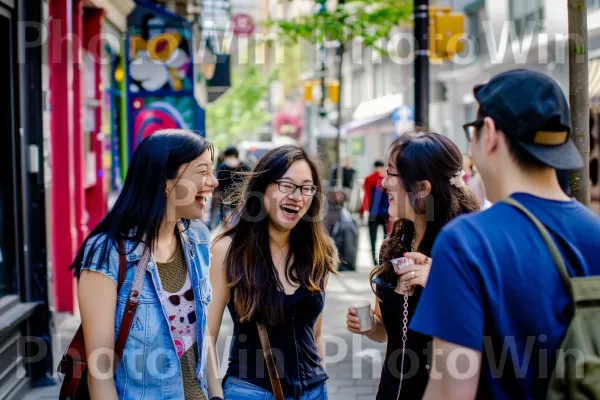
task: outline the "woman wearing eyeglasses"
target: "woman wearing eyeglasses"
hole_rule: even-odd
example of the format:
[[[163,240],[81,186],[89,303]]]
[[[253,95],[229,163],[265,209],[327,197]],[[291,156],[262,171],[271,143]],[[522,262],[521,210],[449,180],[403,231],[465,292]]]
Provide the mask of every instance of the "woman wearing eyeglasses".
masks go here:
[[[381,264],[371,272],[371,278],[376,296],[376,305],[372,315],[372,330],[360,332],[355,309],[349,308],[347,318],[347,328],[354,333],[364,335],[377,342],[387,342],[387,348],[377,396],[377,400],[406,399],[422,399],[428,382],[430,361],[428,357],[431,338],[407,329],[418,303],[421,292],[426,285],[432,262],[430,255],[434,241],[443,226],[458,215],[478,210],[479,206],[475,197],[464,183],[462,155],[456,145],[449,139],[438,134],[429,132],[421,133],[405,133],[393,143],[388,152],[386,172],[383,185],[389,196],[389,214],[394,220],[392,232],[381,248]],[[404,261],[395,268],[393,264],[402,256]]]
[[[299,146],[280,146],[264,155],[249,175],[241,192],[237,210],[239,220],[234,227],[217,238],[212,246],[211,280],[214,294],[209,310],[208,327],[212,342],[216,343],[224,311],[227,306],[234,324],[227,372],[221,384],[217,370],[216,351],[209,353],[208,382],[210,396],[232,400],[274,399],[274,395],[263,353],[257,323],[264,324],[277,365],[285,398],[307,400],[328,398],[325,383],[327,376],[323,367],[324,351],[321,339],[322,316],[327,278],[337,264],[337,253],[325,230],[322,220],[323,196],[320,177],[315,161]]]

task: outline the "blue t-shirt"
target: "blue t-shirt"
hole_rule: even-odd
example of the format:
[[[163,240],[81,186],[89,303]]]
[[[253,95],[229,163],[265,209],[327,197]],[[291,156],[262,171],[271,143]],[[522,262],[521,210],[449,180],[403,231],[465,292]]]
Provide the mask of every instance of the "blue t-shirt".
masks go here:
[[[483,399],[538,399],[545,398],[549,378],[553,372],[556,356],[572,314],[569,296],[542,237],[529,219],[517,209],[504,203],[499,203],[485,211],[459,217],[444,227],[436,240],[432,253],[433,264],[428,281],[410,325],[411,329],[453,343],[482,352],[481,374],[477,397]],[[512,196],[530,210],[548,229],[562,252],[571,276],[600,275],[600,219],[576,201],[557,201],[544,199],[518,192]]]

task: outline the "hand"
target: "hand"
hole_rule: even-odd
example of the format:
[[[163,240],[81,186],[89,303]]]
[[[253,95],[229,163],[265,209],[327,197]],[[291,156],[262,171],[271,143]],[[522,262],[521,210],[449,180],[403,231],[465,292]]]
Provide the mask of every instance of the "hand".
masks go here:
[[[425,288],[430,271],[432,259],[418,252],[409,252],[404,254],[404,257],[413,259],[416,264],[410,265],[402,269],[398,275],[400,276],[398,286],[402,289],[407,286],[412,287],[419,285]]]
[[[375,317],[373,309],[370,310],[371,322],[371,330],[361,332],[359,325],[359,319],[355,310],[351,307],[349,307],[347,315],[347,328],[350,332],[361,335],[368,335],[374,329],[375,325]]]

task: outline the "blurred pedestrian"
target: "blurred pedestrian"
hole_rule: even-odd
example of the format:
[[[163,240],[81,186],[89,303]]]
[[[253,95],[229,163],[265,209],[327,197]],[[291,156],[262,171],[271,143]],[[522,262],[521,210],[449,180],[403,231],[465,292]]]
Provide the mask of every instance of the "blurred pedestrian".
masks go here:
[[[352,190],[353,189],[356,171],[352,166],[352,159],[349,155],[345,159],[345,163],[342,169],[342,178],[341,187],[345,197],[345,201],[349,201],[351,196]],[[338,187],[338,174],[339,168],[336,166],[334,166],[331,171],[330,178],[330,190]]]
[[[382,185],[385,169],[383,161],[377,160],[374,164],[374,172],[365,179],[364,184],[364,191],[363,204],[360,215],[362,220],[365,211],[369,213],[368,225],[371,248],[373,264],[378,266],[377,256],[378,252],[376,246],[377,237],[380,226],[383,230],[384,240],[387,236],[387,229],[389,201],[388,196]]]
[[[514,70],[495,76],[486,84],[475,87],[474,94],[479,104],[477,120],[464,126],[468,137],[474,162],[484,181],[489,199],[496,204],[487,210],[460,218],[442,230],[432,251],[433,267],[410,328],[434,337],[434,359],[431,369],[438,377],[430,380],[424,399],[546,399],[558,354],[575,306],[570,294],[568,278],[562,279],[555,259],[561,259],[571,277],[600,275],[600,264],[597,257],[600,219],[583,206],[567,196],[560,187],[556,171],[583,168],[583,162],[573,142],[569,139],[570,121],[568,102],[558,84],[546,75],[528,70]],[[583,379],[576,382],[586,394],[572,395],[563,391],[560,398],[577,398],[597,394],[597,379],[592,390]],[[547,242],[526,212],[529,212],[549,234]],[[456,375],[457,369],[470,372],[468,377]],[[462,355],[461,365],[457,367],[455,354]],[[592,382],[593,374],[585,378]]]
[[[240,190],[240,186],[244,179],[243,173],[249,172],[250,168],[240,160],[238,150],[232,146],[226,149],[223,153],[223,162],[218,165],[216,173],[219,186],[217,189],[217,201],[219,205],[221,213],[221,217],[225,225],[226,230],[235,223],[235,219],[230,219],[230,216],[237,206],[235,199],[235,194],[236,190]]]
[[[339,255],[339,260],[338,271],[355,271],[357,258],[359,228],[356,222],[352,217],[349,211],[344,208],[344,197],[341,192],[331,191],[327,193],[328,212],[325,216],[324,222],[327,230],[334,242]]]
[[[206,201],[217,184],[213,174],[213,148],[205,139],[194,133],[181,130],[166,130],[157,132],[142,141],[135,151],[120,195],[106,216],[84,241],[71,267],[78,279],[79,304],[90,373],[88,379],[90,399],[164,398],[167,392],[172,398],[207,399],[207,385],[204,379],[205,363],[204,346],[207,304],[210,298],[208,230],[201,225],[189,230],[190,221],[201,217]],[[124,348],[121,360],[115,360],[113,351],[118,345],[122,318],[129,308],[130,295],[139,263],[146,259],[147,252],[151,252],[140,292],[131,294],[139,300],[130,331],[125,331]],[[138,361],[153,358],[164,359],[159,372]],[[122,287],[118,290],[121,256],[126,263]],[[93,360],[93,353],[105,355]]]
[[[328,274],[335,271],[337,260],[335,247],[327,235],[321,217],[324,196],[319,173],[314,159],[299,146],[286,145],[272,149],[264,155],[249,176],[237,210],[239,222],[215,240],[212,249],[211,281],[213,285],[213,297],[209,309],[209,331],[214,345],[220,329],[225,306],[229,309],[234,325],[228,368],[222,389],[219,381],[216,351],[213,346],[208,372],[209,390],[212,396],[225,396],[226,400],[271,399],[275,390],[266,372],[264,352],[271,353],[261,343],[259,332],[265,329],[264,342],[268,338],[273,354],[278,357],[277,364],[281,379],[273,379],[282,385],[285,396],[300,400],[327,399],[324,353],[321,330]]]
[[[391,235],[384,243],[381,250],[381,265],[370,272],[376,296],[375,308],[372,314],[372,329],[360,333],[356,311],[350,307],[347,317],[348,328],[351,332],[364,335],[377,342],[388,342],[377,396],[378,400],[397,399],[402,376],[400,399],[421,399],[428,381],[430,360],[428,350],[431,344],[431,337],[410,331],[403,335],[407,327],[403,322],[403,317],[411,321],[423,289],[426,285],[431,263],[431,248],[442,227],[459,215],[479,210],[478,203],[462,180],[462,156],[457,146],[449,139],[435,133],[405,133],[393,143],[389,151],[386,174],[383,184],[389,195],[389,216],[395,219]],[[394,265],[402,257],[412,264],[396,273]]]

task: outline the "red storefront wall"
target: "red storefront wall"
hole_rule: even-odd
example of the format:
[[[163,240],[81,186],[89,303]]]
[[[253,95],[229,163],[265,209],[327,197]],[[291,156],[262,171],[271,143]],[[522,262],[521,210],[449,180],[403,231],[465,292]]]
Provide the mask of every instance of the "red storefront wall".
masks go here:
[[[85,143],[83,131],[82,66],[82,48],[87,48],[95,36],[97,43],[94,47],[101,48],[101,42],[98,38],[101,28],[101,13],[95,11],[89,14],[91,23],[88,27],[82,0],[50,0],[49,42],[48,47],[49,54],[51,119],[52,175],[52,221],[51,225],[54,292],[57,311],[74,312],[75,287],[72,272],[67,269],[72,263],[77,250],[91,229],[95,226],[105,211],[105,199],[101,172],[94,185],[86,188]],[[96,154],[96,160],[102,160],[102,145],[96,134],[92,134],[91,147]],[[96,76],[100,75],[100,65],[97,61],[94,65]],[[97,168],[101,170],[102,162],[97,162]],[[99,125],[99,116],[96,120]]]
[[[94,118],[94,127],[90,138],[91,148],[95,162],[95,183],[87,187],[85,195],[86,199],[86,205],[89,217],[88,226],[92,229],[97,225],[106,213],[106,190],[104,182],[103,161],[104,140],[102,134],[102,106],[104,105],[103,98],[102,77],[102,62],[109,62],[109,60],[102,60],[103,48],[104,43],[101,39],[102,29],[102,23],[104,14],[103,10],[97,9],[86,9],[84,16],[84,47],[93,60],[93,73],[94,79],[93,106],[89,106],[92,110]]]

